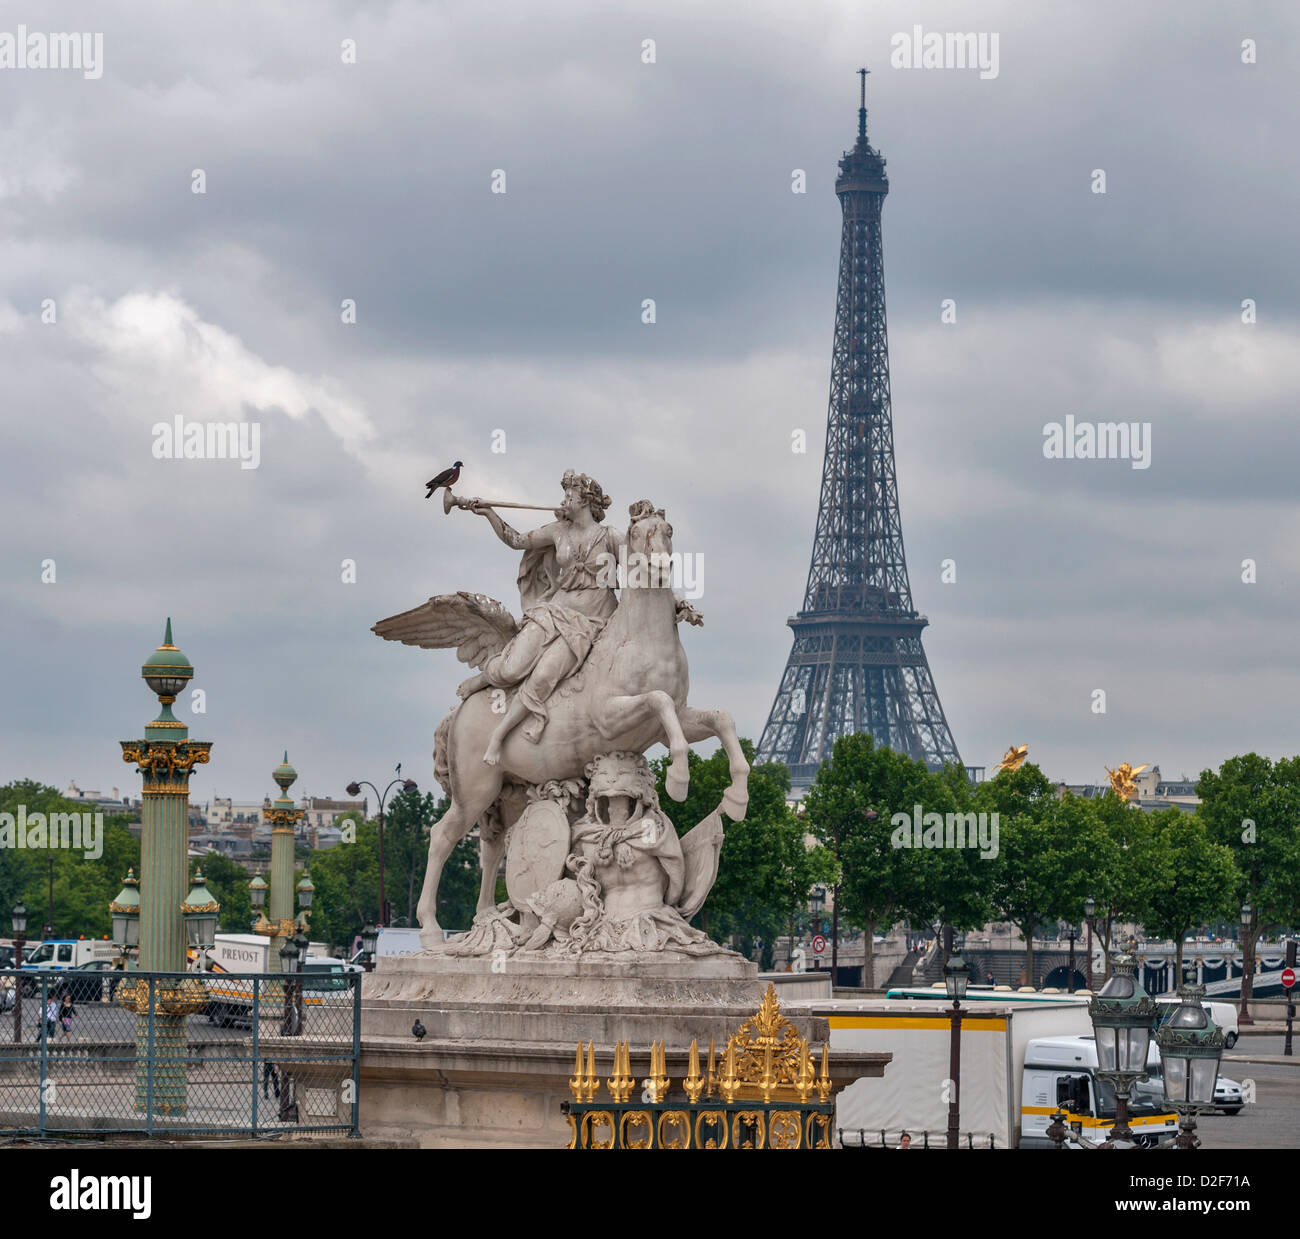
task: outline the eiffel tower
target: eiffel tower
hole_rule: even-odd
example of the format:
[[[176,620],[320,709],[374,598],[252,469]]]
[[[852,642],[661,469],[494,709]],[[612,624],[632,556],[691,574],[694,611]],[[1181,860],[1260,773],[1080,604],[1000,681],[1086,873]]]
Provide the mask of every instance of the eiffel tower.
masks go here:
[[[826,442],[818,516],[803,608],[787,621],[794,633],[793,647],[758,748],[758,760],[778,760],[789,768],[795,797],[800,799],[840,735],[869,731],[876,743],[906,753],[934,768],[961,761],[935,688],[920,636],[929,621],[913,608],[902,537],[894,460],[880,213],[889,187],[883,158],[867,141],[865,90],[867,70],[863,68],[857,142],[840,160],[836,189],[843,217]]]

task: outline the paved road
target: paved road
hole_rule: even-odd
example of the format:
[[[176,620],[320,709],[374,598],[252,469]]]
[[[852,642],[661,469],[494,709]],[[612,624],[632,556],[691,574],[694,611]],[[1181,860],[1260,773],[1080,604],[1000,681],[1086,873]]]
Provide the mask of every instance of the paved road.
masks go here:
[[[1278,1148],[1295,1149],[1298,1133],[1296,1114],[1300,1111],[1300,1057],[1292,1063],[1251,1063],[1233,1060],[1233,1056],[1225,1056],[1220,1073],[1241,1083],[1249,1096],[1252,1086],[1255,1099],[1234,1116],[1211,1114],[1199,1118],[1197,1130],[1204,1149]],[[1260,1053],[1281,1054],[1281,1037],[1275,1047]],[[1258,1041],[1269,1042],[1270,1038],[1251,1038],[1251,1049]],[[1237,1051],[1244,1049],[1244,1043],[1239,1043]]]

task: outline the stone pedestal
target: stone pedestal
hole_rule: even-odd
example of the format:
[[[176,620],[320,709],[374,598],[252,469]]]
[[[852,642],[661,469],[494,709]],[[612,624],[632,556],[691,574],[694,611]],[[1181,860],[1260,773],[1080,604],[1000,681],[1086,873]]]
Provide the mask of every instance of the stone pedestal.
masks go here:
[[[597,1074],[609,1076],[615,1042],[628,1041],[633,1076],[648,1076],[651,1041],[664,1041],[667,1069],[676,1096],[686,1071],[690,1042],[698,1040],[703,1068],[712,1036],[720,1053],[730,1035],[758,1009],[764,992],[755,965],[732,953],[695,957],[670,951],[656,954],[584,955],[571,959],[518,955],[497,960],[429,954],[382,958],[363,984],[360,1123],[366,1137],[412,1139],[423,1147],[564,1148],[569,1130],[559,1105],[567,1099],[577,1043],[595,1041]],[[881,1075],[889,1055],[836,1052],[830,1063],[837,1090],[863,1075]],[[816,1046],[829,1040],[826,1018],[804,1017],[791,1020]],[[412,1032],[417,1020],[425,1033],[421,1039]]]

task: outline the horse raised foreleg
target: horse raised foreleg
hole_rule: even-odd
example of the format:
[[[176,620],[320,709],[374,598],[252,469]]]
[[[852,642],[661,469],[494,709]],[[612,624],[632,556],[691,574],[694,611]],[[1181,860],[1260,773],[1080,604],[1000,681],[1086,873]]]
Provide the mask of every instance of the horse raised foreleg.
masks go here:
[[[673,799],[680,802],[686,799],[689,786],[688,746],[672,697],[662,690],[652,690],[644,694],[615,696],[608,699],[593,718],[602,736],[608,740],[615,740],[654,717],[659,719],[671,757],[665,780],[666,790]]]
[[[724,793],[721,805],[722,810],[734,821],[743,820],[749,801],[747,782],[750,767],[739,742],[732,717],[726,710],[702,710],[685,706],[677,713],[686,739],[692,742],[715,736],[720,740],[728,758],[731,783]]]

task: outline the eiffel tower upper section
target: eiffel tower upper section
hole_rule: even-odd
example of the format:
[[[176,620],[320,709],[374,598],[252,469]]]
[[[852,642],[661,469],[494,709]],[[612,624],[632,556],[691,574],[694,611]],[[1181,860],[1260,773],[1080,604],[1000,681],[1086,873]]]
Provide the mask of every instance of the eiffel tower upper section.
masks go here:
[[[842,209],[842,234],[825,455],[814,544],[802,611],[788,621],[795,634],[794,646],[757,752],[761,760],[782,760],[790,769],[796,795],[801,795],[839,735],[870,731],[877,743],[908,753],[934,767],[961,761],[936,693],[920,637],[928,621],[913,608],[901,530],[894,456],[881,227],[882,206],[889,187],[884,158],[868,143],[864,68],[856,145],[840,159],[836,190]]]

